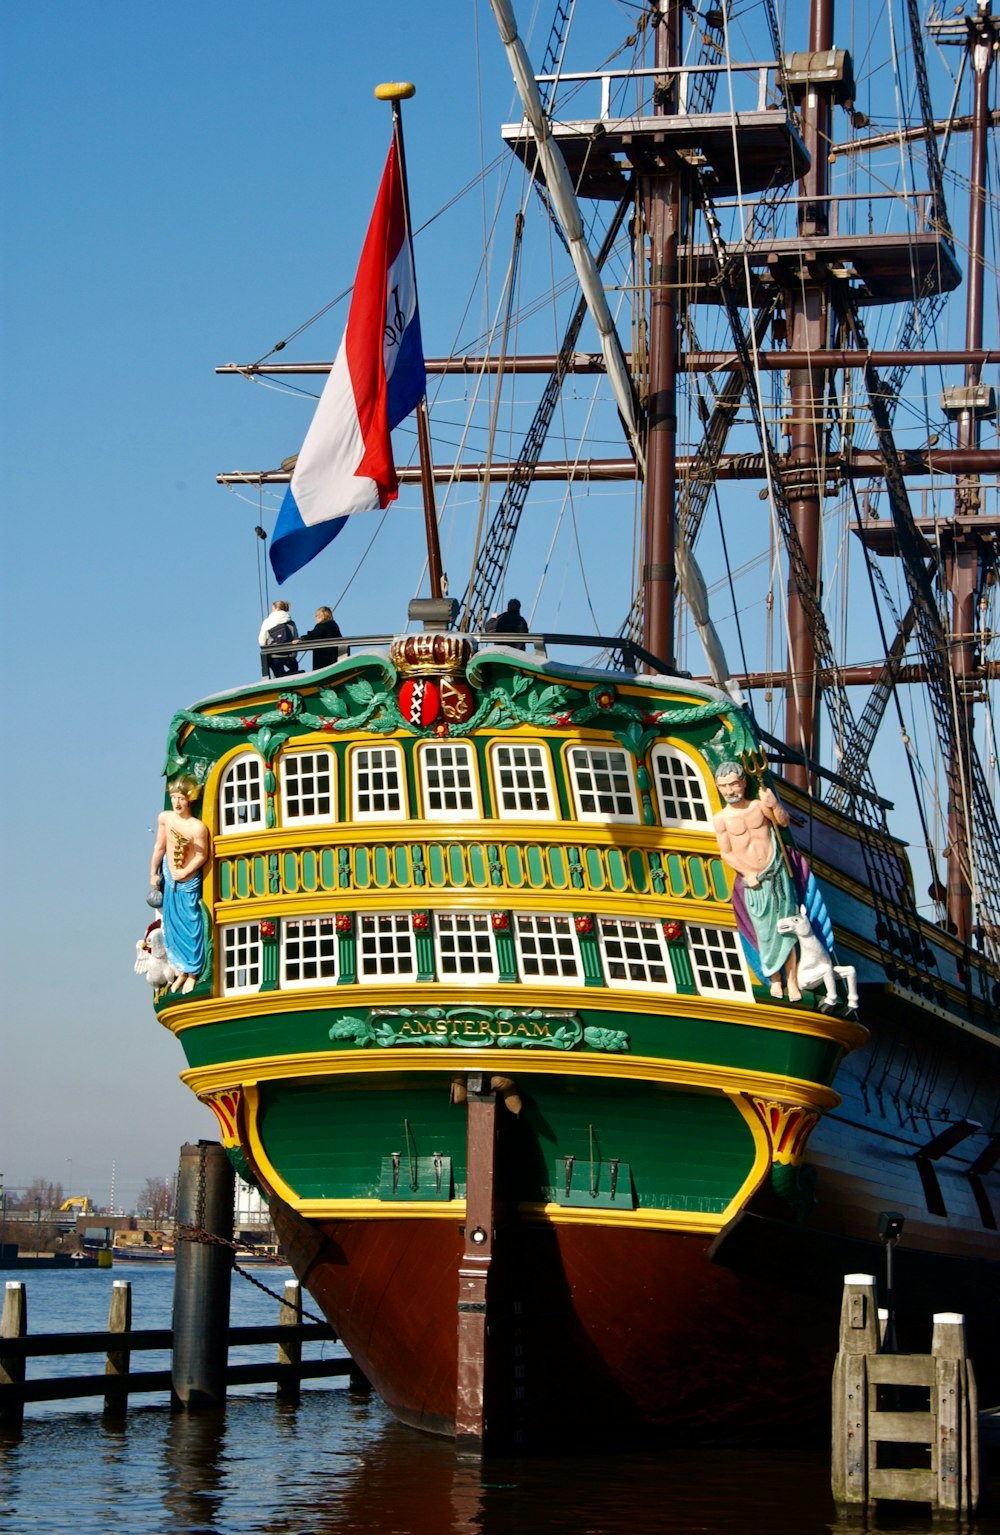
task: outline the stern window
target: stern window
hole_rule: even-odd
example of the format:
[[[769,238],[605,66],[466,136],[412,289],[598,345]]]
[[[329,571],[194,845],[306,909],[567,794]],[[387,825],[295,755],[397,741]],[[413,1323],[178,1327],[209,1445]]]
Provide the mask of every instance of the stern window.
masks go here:
[[[697,989],[703,995],[722,997],[746,997],[752,995],[752,989],[744,963],[738,935],[731,930],[687,924],[685,933]]]
[[[636,823],[639,817],[629,755],[623,750],[591,747],[571,747],[568,754],[573,794],[579,819]]]
[[[666,746],[658,746],[653,750],[652,763],[661,823],[665,826],[682,827],[707,825],[710,819],[709,806],[703,777],[687,756]]]
[[[516,914],[514,932],[519,971],[524,981],[556,983],[566,980],[576,981],[582,978],[581,960],[572,918],[567,915],[534,915]]]
[[[225,769],[220,783],[218,801],[219,827],[221,832],[236,831],[264,825],[263,763],[256,754],[246,753],[235,758]]]
[[[358,936],[358,979],[373,981],[397,979],[416,976],[416,966],[414,939],[408,914],[364,915],[360,918]]]
[[[352,813],[355,820],[403,818],[405,811],[402,757],[400,749],[394,745],[358,747],[351,753]]]
[[[553,798],[549,771],[548,752],[539,744],[502,742],[494,744],[491,750],[497,811],[501,818],[550,818],[553,813]]]
[[[281,983],[288,986],[308,986],[335,982],[337,978],[338,943],[334,917],[330,915],[311,918],[285,920],[282,924],[281,963]]]
[[[467,818],[478,816],[479,808],[475,769],[471,747],[463,743],[429,743],[422,746],[419,756],[422,781],[425,816],[432,819]]]
[[[336,807],[334,795],[334,760],[332,751],[324,750],[315,753],[295,752],[282,757],[280,765],[282,792],[282,818],[284,823],[330,822],[336,819]]]
[[[232,994],[259,991],[262,981],[262,946],[258,922],[227,925],[219,929],[222,945],[222,989],[224,994]]]
[[[495,980],[499,975],[491,919],[487,913],[443,913],[436,916],[437,960],[439,978],[459,981],[464,979],[473,982],[480,979]]]
[[[656,922],[600,917],[598,921],[598,932],[606,979],[609,984],[652,986],[663,987],[673,991],[675,987],[662,925]]]

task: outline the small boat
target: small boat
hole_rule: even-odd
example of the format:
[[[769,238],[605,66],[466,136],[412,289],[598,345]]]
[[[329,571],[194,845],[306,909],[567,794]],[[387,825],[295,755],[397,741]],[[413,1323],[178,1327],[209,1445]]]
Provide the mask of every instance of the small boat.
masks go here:
[[[925,1347],[933,1310],[963,1312],[984,1400],[999,1389],[1000,858],[990,706],[996,683],[996,340],[986,316],[985,160],[994,123],[987,101],[1000,32],[988,0],[931,17],[930,38],[973,93],[935,116],[926,41],[912,4],[793,6],[784,39],[771,0],[608,7],[610,32],[561,3],[536,77],[508,0],[493,0],[496,68],[509,61],[524,108],[502,137],[525,171],[521,212],[556,230],[561,344],[512,352],[513,277],[492,345],[426,362],[431,379],[475,372],[496,383],[472,465],[448,464],[449,411],[420,413],[430,594],[372,622],[340,642],[320,669],[245,682],[175,713],[167,743],[168,804],[157,855],[198,886],[186,917],[194,949],[153,992],[157,1016],[183,1046],[188,1086],[213,1109],[236,1169],[265,1194],[284,1253],[373,1385],[401,1421],[469,1443],[533,1444],[642,1434],[761,1434],[823,1420],[845,1272],[875,1273],[900,1346]],[[616,621],[586,634],[561,631],[541,597],[529,624],[510,603],[514,533],[558,476],[601,496],[599,605],[620,598]],[[464,598],[443,591],[432,486],[466,476],[488,487]],[[535,391],[525,442],[504,461],[495,431],[499,397],[512,383]],[[589,444],[542,456],[566,381],[579,387],[564,416],[590,418]],[[302,486],[300,466],[222,476],[228,483]],[[899,834],[891,802],[913,790],[920,810]],[[635,297],[634,320],[616,325],[607,294]],[[268,361],[233,370],[255,380],[295,365]],[[961,305],[960,339],[948,346],[947,303]],[[762,555],[742,552],[759,509]],[[966,223],[951,204],[973,189]]]

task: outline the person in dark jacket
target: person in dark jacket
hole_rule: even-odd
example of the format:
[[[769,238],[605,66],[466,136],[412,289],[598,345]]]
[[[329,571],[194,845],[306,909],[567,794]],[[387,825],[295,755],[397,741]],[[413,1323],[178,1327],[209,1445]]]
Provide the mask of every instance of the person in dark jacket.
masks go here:
[[[508,601],[506,610],[498,615],[492,632],[499,635],[516,634],[525,634],[529,632],[529,626],[521,613],[521,605],[518,599],[513,598]],[[524,646],[517,646],[513,648],[524,649]]]
[[[303,641],[329,641],[341,638],[341,631],[333,615],[331,608],[327,606],[319,606],[315,612],[316,624],[301,637]],[[312,664],[314,670],[332,665],[343,653],[343,649],[331,646],[313,650]]]
[[[290,603],[279,600],[272,603],[271,611],[262,623],[258,638],[258,645],[263,648],[295,642],[299,638],[297,628],[290,615]],[[267,656],[268,674],[273,677],[279,677],[297,674],[299,670],[297,655]]]

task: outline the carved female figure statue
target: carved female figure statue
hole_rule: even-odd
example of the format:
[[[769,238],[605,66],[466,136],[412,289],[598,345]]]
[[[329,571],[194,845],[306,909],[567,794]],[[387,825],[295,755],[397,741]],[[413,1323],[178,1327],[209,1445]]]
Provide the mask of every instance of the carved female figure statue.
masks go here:
[[[201,789],[194,778],[185,776],[168,783],[171,808],[159,814],[151,867],[151,885],[163,888],[162,918],[167,957],[178,973],[170,987],[170,991],[191,992],[206,961],[201,899],[203,871],[211,853],[210,834],[205,824],[194,816],[191,806]]]

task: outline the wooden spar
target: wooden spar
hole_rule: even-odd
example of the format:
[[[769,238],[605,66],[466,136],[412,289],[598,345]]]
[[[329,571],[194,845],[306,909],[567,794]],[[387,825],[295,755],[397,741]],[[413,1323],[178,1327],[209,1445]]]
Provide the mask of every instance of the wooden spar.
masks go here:
[[[416,411],[420,475],[423,499],[430,593],[433,599],[443,596],[443,576],[436,508],[426,396],[418,403]],[[387,83],[375,87],[376,99],[391,101],[393,128],[401,179],[407,239],[412,243],[412,230],[402,122],[401,101],[415,95],[415,87],[409,83]],[[415,260],[414,263],[414,284],[415,296],[417,290]]]
[[[455,1430],[458,1443],[481,1448],[487,1435],[487,1362],[489,1279],[494,1243],[497,1127],[497,1094],[489,1090],[489,1078],[471,1073],[467,1079],[467,1182],[464,1244],[458,1273],[456,1407]]]

